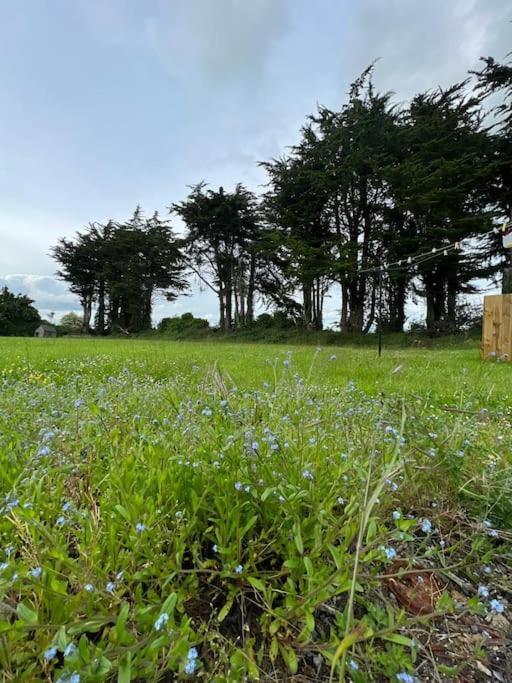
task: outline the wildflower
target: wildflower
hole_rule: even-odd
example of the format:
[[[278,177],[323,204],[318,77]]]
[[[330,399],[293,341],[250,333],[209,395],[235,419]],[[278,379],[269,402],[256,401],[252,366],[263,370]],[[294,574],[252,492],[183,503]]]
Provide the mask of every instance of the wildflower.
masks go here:
[[[309,442],[311,445],[315,445],[317,442],[317,441],[316,437],[310,437]]]
[[[491,537],[496,538],[498,537],[498,533],[497,530],[493,529],[489,529],[488,531],[488,535]]]
[[[188,652],[186,664],[184,669],[185,673],[190,675],[194,673],[196,669],[197,665],[197,661],[198,655],[196,647],[191,647]]]
[[[32,578],[37,579],[41,576],[42,572],[42,568],[38,566],[30,570],[29,573]]]
[[[352,670],[357,671],[359,668],[359,664],[353,659],[352,658],[349,662],[349,665]]]
[[[235,571],[237,574],[241,574],[243,571],[243,565],[239,564],[235,569]]]
[[[57,526],[63,526],[66,522],[66,518],[62,515],[57,518],[56,523]]]
[[[108,581],[105,587],[106,591],[110,593],[113,593],[116,587],[116,585],[115,583],[110,581],[109,583]]]
[[[42,441],[45,442],[49,441],[54,438],[55,438],[55,432],[51,431],[47,431],[42,434]]]
[[[336,354],[332,354],[330,357],[330,361],[336,361],[337,359],[337,358]]]
[[[392,492],[396,492],[398,490],[398,486],[395,482],[390,480],[386,480],[386,484],[387,482]]]
[[[259,447],[259,443],[257,441],[253,441],[251,445],[251,447],[253,451],[257,451]]]
[[[57,679],[57,683],[80,683],[80,674],[77,674],[75,670],[71,675],[67,676],[61,676]]]
[[[214,544],[213,547],[213,551],[217,553],[219,549],[217,544]]]
[[[415,677],[410,674],[406,672],[401,672],[396,675],[396,680],[401,682],[402,683],[415,683]]]
[[[145,531],[146,527],[144,524],[139,522],[135,526],[135,528],[138,533],[143,533],[141,532]]]
[[[51,449],[47,446],[42,446],[40,447],[39,447],[36,453],[36,455],[42,457],[47,456],[51,454]]]
[[[88,583],[84,585],[84,590],[89,593],[92,593],[94,590],[94,586],[90,583]]]
[[[425,534],[431,533],[432,529],[432,525],[430,521],[430,520],[426,518],[422,520],[421,525],[421,529]]]
[[[388,560],[392,560],[395,559],[396,555],[396,551],[394,548],[387,546],[388,547],[383,547],[382,549],[385,555]]]
[[[505,610],[503,603],[496,599],[492,599],[489,603],[492,611],[497,614],[502,614]]]
[[[72,509],[72,503],[70,502],[65,502],[62,507],[62,510],[66,512]]]
[[[485,598],[489,597],[489,590],[486,586],[482,585],[480,585],[478,589],[478,595],[481,597]]]
[[[209,407],[205,407],[202,411],[202,414],[205,416],[209,417],[212,415],[212,411]]]
[[[157,618],[154,624],[154,629],[157,631],[161,631],[167,623],[169,620],[169,614],[164,612]]]
[[[486,574],[488,575],[492,573],[492,568],[490,566],[486,565],[487,566],[484,566],[482,571]]]
[[[402,515],[400,511],[398,510],[394,510],[392,514],[392,518],[396,521],[401,519]]]
[[[432,447],[427,450],[427,455],[432,458],[436,456],[437,452],[435,448]]]
[[[84,405],[84,403],[83,399],[79,398],[73,402],[74,408],[78,409],[79,408]]]
[[[438,437],[437,433],[431,432],[429,433],[429,437],[433,440],[437,439]]]
[[[314,479],[314,475],[313,474],[309,469],[305,469],[302,474],[303,478],[307,480],[312,480]]]
[[[73,655],[76,652],[77,648],[75,644],[74,643],[70,643],[65,647],[64,652],[64,657],[69,657]]]
[[[59,677],[56,682],[57,683],[80,683],[80,674],[74,671],[71,675],[67,676],[67,675]]]
[[[7,562],[3,562],[1,563],[0,564],[0,571],[3,571],[8,568],[8,564]]]
[[[43,652],[43,657],[46,662],[50,662],[53,658],[54,659],[57,653],[57,648],[54,646],[52,646]]]
[[[338,497],[337,500],[338,505],[343,506],[345,506],[345,499],[342,497]]]
[[[243,484],[241,482],[237,481],[234,486],[237,491],[241,491],[243,488]]]
[[[283,362],[283,364],[287,369],[290,365],[290,360],[288,359],[285,359]]]

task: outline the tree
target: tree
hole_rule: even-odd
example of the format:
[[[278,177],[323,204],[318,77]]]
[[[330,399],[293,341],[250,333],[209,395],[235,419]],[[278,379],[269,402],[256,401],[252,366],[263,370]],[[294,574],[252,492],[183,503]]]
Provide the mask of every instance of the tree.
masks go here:
[[[70,283],[70,290],[78,294],[83,310],[83,332],[89,332],[93,307],[96,303],[95,331],[101,335],[108,329],[121,328],[130,332],[136,332],[151,327],[151,316],[154,295],[158,292],[163,294],[168,300],[172,300],[188,286],[183,274],[185,266],[182,251],[182,240],[175,237],[167,221],[161,220],[156,212],[148,219],[143,216],[141,209],[137,207],[131,219],[125,223],[110,221],[105,225],[92,222],[84,233],[78,232],[74,241],[61,239],[53,251],[54,258],[62,265],[57,275]]]
[[[32,335],[41,319],[37,310],[31,305],[35,302],[25,295],[20,294],[16,295],[5,286],[0,291],[0,335],[13,336]]]
[[[490,275],[492,268],[480,254],[475,257],[475,249],[478,245],[478,237],[490,229],[491,217],[487,204],[489,178],[492,174],[493,162],[489,155],[489,139],[482,127],[482,116],[478,99],[466,94],[467,83],[463,82],[444,90],[419,94],[414,97],[406,113],[400,136],[404,157],[390,176],[394,195],[401,211],[414,227],[416,252],[421,253],[436,249],[441,255],[447,245],[472,236],[475,240],[471,254],[461,251],[450,251],[446,256],[430,260],[416,268],[420,283],[415,288],[416,293],[427,298],[427,329],[432,334],[455,331],[456,325],[456,308],[459,295],[474,292],[472,280]]]
[[[254,315],[254,302],[256,290],[257,246],[260,235],[258,211],[254,195],[239,183],[233,192],[226,192],[221,186],[218,191],[206,189],[206,185],[202,182],[192,188],[186,200],[172,205],[170,211],[180,216],[187,227],[185,247],[188,258],[187,267],[218,296],[220,327],[225,330],[252,322]]]
[[[83,321],[82,317],[74,312],[70,312],[63,315],[60,321],[59,327],[66,333],[72,334],[76,334],[80,333],[82,329]]]

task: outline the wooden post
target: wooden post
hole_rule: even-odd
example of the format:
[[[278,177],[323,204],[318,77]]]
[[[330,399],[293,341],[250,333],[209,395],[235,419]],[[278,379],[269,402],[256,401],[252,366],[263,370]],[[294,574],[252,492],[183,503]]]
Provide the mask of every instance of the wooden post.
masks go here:
[[[503,361],[512,361],[512,293],[510,294],[484,296],[483,340],[483,355],[484,359],[493,358]]]

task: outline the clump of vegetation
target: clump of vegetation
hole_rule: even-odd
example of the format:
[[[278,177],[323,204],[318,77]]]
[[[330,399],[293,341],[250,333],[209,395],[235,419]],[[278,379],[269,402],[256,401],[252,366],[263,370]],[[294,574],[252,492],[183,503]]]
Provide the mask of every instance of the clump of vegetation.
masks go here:
[[[21,342],[12,342],[0,360],[0,454],[1,464],[0,665],[7,680],[105,681],[158,680],[288,680],[298,672],[308,681],[409,681],[472,672],[477,662],[506,676],[510,576],[507,572],[511,535],[510,395],[503,379],[508,368],[498,364],[480,364],[469,352],[441,352],[426,370],[424,357],[414,351],[392,355],[376,367],[371,352],[303,350],[269,356],[269,347],[225,348],[194,344],[172,347],[156,342],[66,340],[49,346],[32,339],[32,353],[25,356]],[[461,659],[461,642],[474,649]]]
[[[164,334],[168,337],[178,339],[193,336],[200,331],[208,330],[209,326],[208,320],[194,317],[193,313],[185,313],[180,316],[163,318],[158,325],[157,331]]]
[[[14,295],[5,285],[0,291],[0,336],[23,336],[27,335],[32,336],[34,332],[41,320],[39,313],[33,306],[34,301],[27,296],[22,294]]]

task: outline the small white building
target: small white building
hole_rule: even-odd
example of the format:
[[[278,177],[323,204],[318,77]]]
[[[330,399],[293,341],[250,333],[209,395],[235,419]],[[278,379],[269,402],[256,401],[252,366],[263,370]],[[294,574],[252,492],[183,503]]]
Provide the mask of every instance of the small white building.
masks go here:
[[[56,327],[48,323],[43,322],[39,325],[35,331],[34,336],[39,337],[57,337],[57,332]]]

